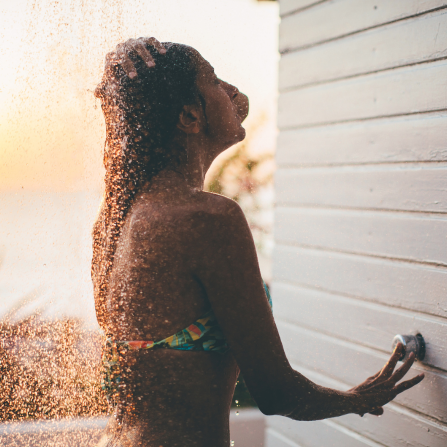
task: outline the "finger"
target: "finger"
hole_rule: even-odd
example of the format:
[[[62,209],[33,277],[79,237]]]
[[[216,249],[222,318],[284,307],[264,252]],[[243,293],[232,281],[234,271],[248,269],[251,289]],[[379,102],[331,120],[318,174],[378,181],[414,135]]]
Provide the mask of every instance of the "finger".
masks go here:
[[[160,54],[165,54],[167,50],[166,49],[156,38],[152,37],[147,38],[143,37],[138,38],[140,39],[136,39],[144,44],[142,45],[150,45],[154,47]]]
[[[112,63],[112,62],[116,60],[117,56],[115,52],[110,52],[106,55],[105,60],[105,67],[106,67]]]
[[[409,357],[401,367],[395,371],[393,375],[388,379],[394,382],[394,384],[400,381],[405,375],[409,370],[413,364],[415,360],[415,356],[412,352]]]
[[[129,58],[127,54],[126,53],[120,61],[120,64],[130,79],[135,79],[133,78],[137,77],[137,73],[133,63],[131,59]]]
[[[156,65],[155,64],[154,60],[150,52],[145,45],[141,42],[136,42],[133,48],[139,55],[150,69],[152,67]]]
[[[419,383],[423,380],[425,376],[424,374],[421,374],[409,380],[401,383],[393,388],[393,392],[394,391],[396,395],[401,393],[411,388]]]
[[[118,43],[116,47],[116,54],[118,58],[122,58],[125,52],[125,44],[123,43]]]
[[[369,414],[375,415],[378,416],[382,415],[384,412],[383,408],[381,407],[374,409],[369,412]]]
[[[137,75],[134,65],[132,61],[129,57],[126,50],[127,50],[125,44],[121,43],[116,46],[117,50],[116,52],[119,63],[124,70],[127,75],[132,79],[136,77]]]
[[[380,376],[388,378],[392,373],[395,367],[401,356],[403,347],[402,343],[398,343],[393,353],[388,361],[382,369]]]
[[[372,381],[378,377],[379,377],[383,370],[383,369],[379,371],[368,379],[368,380]]]

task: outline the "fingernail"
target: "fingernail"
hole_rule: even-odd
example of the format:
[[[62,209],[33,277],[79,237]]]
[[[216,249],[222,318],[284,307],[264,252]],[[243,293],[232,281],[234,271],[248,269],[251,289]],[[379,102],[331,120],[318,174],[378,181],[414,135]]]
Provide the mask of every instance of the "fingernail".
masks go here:
[[[148,61],[147,64],[148,67],[151,68],[155,66],[155,63],[152,61]]]
[[[159,53],[162,54],[166,54],[167,50],[165,48],[161,48],[163,49],[160,49]]]
[[[133,78],[137,77],[137,73],[132,71],[132,72],[129,73],[129,78],[131,79],[135,79]]]

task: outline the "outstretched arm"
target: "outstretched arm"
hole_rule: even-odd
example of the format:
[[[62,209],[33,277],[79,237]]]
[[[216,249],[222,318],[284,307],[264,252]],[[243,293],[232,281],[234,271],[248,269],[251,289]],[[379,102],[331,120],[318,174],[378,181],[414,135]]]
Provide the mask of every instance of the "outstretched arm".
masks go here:
[[[366,413],[381,414],[381,407],[400,393],[420,382],[424,376],[419,376],[395,386],[406,373],[415,359],[411,358],[393,374],[400,352],[400,346],[382,370],[362,384],[346,392],[321,387],[291,368],[286,356],[264,291],[252,235],[241,209],[236,203],[222,197],[215,197],[219,205],[203,218],[198,225],[198,234],[201,238],[196,243],[195,255],[196,261],[194,274],[203,285],[211,305],[252,395],[263,413],[269,415],[278,414],[301,420],[313,420],[353,413],[361,414]]]

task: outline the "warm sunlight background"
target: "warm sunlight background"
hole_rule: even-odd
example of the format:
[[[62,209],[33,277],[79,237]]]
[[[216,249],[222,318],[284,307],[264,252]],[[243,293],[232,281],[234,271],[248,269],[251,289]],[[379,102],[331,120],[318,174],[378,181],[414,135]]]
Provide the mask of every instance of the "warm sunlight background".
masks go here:
[[[275,127],[278,11],[276,2],[257,2],[253,0],[92,0],[83,3],[78,0],[17,0],[13,2],[1,0],[0,55],[3,60],[0,93],[0,317],[24,298],[33,300],[24,308],[23,313],[39,307],[48,314],[65,314],[82,317],[94,324],[93,304],[90,277],[90,230],[100,199],[103,176],[101,154],[104,141],[104,130],[100,107],[92,92],[100,78],[105,54],[119,42],[130,37],[155,36],[161,41],[176,41],[194,46],[213,65],[218,76],[238,86],[251,99],[251,110],[247,125],[254,127],[261,116],[265,117],[257,138],[253,140],[257,150],[273,149],[275,142]]]

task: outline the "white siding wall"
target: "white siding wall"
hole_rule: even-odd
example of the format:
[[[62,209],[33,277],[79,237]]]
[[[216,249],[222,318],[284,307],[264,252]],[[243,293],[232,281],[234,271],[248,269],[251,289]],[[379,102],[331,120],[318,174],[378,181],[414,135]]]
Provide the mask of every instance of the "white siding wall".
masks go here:
[[[383,417],[350,415],[321,422],[298,422],[279,417],[268,418],[267,445],[273,447],[429,446],[443,447],[447,446],[447,0],[281,0],[279,129],[276,182],[275,245],[272,288],[275,315],[286,351],[296,369],[322,385],[346,389],[362,381],[381,368],[389,356],[394,335],[422,333],[427,343],[426,360],[415,364],[412,375],[424,371],[426,376],[422,384],[403,394],[386,407]]]

